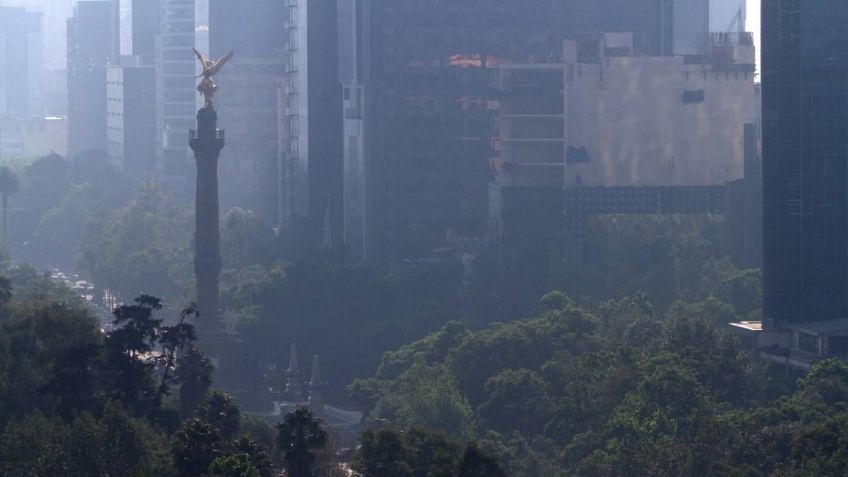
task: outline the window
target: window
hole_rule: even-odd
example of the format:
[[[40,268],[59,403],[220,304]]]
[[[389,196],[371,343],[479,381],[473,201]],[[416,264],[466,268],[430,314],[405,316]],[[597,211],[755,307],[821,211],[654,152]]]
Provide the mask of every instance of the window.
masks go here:
[[[802,351],[814,354],[819,354],[819,342],[817,337],[813,335],[799,331],[798,336],[798,348]]]

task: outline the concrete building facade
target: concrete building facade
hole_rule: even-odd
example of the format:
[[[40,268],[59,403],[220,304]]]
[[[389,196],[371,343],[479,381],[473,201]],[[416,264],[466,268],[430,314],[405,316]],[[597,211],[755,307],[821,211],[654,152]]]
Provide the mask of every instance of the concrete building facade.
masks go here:
[[[757,116],[757,97],[754,79],[754,54],[749,35],[717,35],[711,38],[711,55],[658,57],[635,56],[632,34],[604,34],[594,40],[565,41],[561,54],[550,56],[550,60],[501,64],[499,83],[501,96],[498,120],[497,157],[492,160],[494,179],[491,191],[490,222],[495,241],[503,248],[535,249],[552,247],[564,237],[579,248],[589,214],[673,214],[724,213],[726,209],[726,183],[744,179],[751,146],[747,133]],[[552,199],[557,192],[562,198]]]

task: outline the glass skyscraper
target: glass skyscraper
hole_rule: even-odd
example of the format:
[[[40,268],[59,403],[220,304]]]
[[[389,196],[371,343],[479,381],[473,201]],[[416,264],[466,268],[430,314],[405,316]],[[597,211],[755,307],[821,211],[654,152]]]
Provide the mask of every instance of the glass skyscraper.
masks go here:
[[[780,330],[799,323],[848,318],[848,2],[831,0],[762,0],[763,164],[764,252],[764,326],[768,329]]]

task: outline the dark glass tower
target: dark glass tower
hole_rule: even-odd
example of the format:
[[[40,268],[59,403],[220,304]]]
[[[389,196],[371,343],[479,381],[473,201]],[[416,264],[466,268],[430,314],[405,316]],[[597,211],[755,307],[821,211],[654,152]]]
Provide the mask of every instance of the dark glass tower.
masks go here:
[[[764,319],[766,328],[780,330],[796,323],[848,318],[848,2],[829,0],[762,0],[763,161],[764,251]]]
[[[342,65],[355,70],[353,83],[346,85],[345,138],[346,143],[345,234],[355,254],[378,260],[440,256],[448,249],[481,240],[488,232],[489,184],[492,178],[492,161],[496,155],[495,126],[500,95],[496,88],[500,63],[506,61],[531,61],[529,49],[541,60],[561,49],[563,37],[591,38],[599,32],[635,32],[634,54],[648,56],[669,54],[674,51],[675,5],[694,7],[706,5],[696,0],[490,0],[469,3],[446,0],[359,0],[352,15],[357,21],[342,31],[351,38],[341,50],[342,55],[355,55],[354,61]],[[355,52],[347,49],[355,41]],[[706,15],[701,20],[706,29]]]

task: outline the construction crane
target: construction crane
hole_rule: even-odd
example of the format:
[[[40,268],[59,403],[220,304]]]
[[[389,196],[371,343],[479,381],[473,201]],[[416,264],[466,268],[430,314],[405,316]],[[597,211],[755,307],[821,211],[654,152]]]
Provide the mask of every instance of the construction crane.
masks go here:
[[[736,13],[725,31],[727,33],[731,33],[738,32],[740,33],[745,32],[746,25],[745,24],[746,17],[745,13],[746,11],[745,7],[744,0],[742,0]]]

